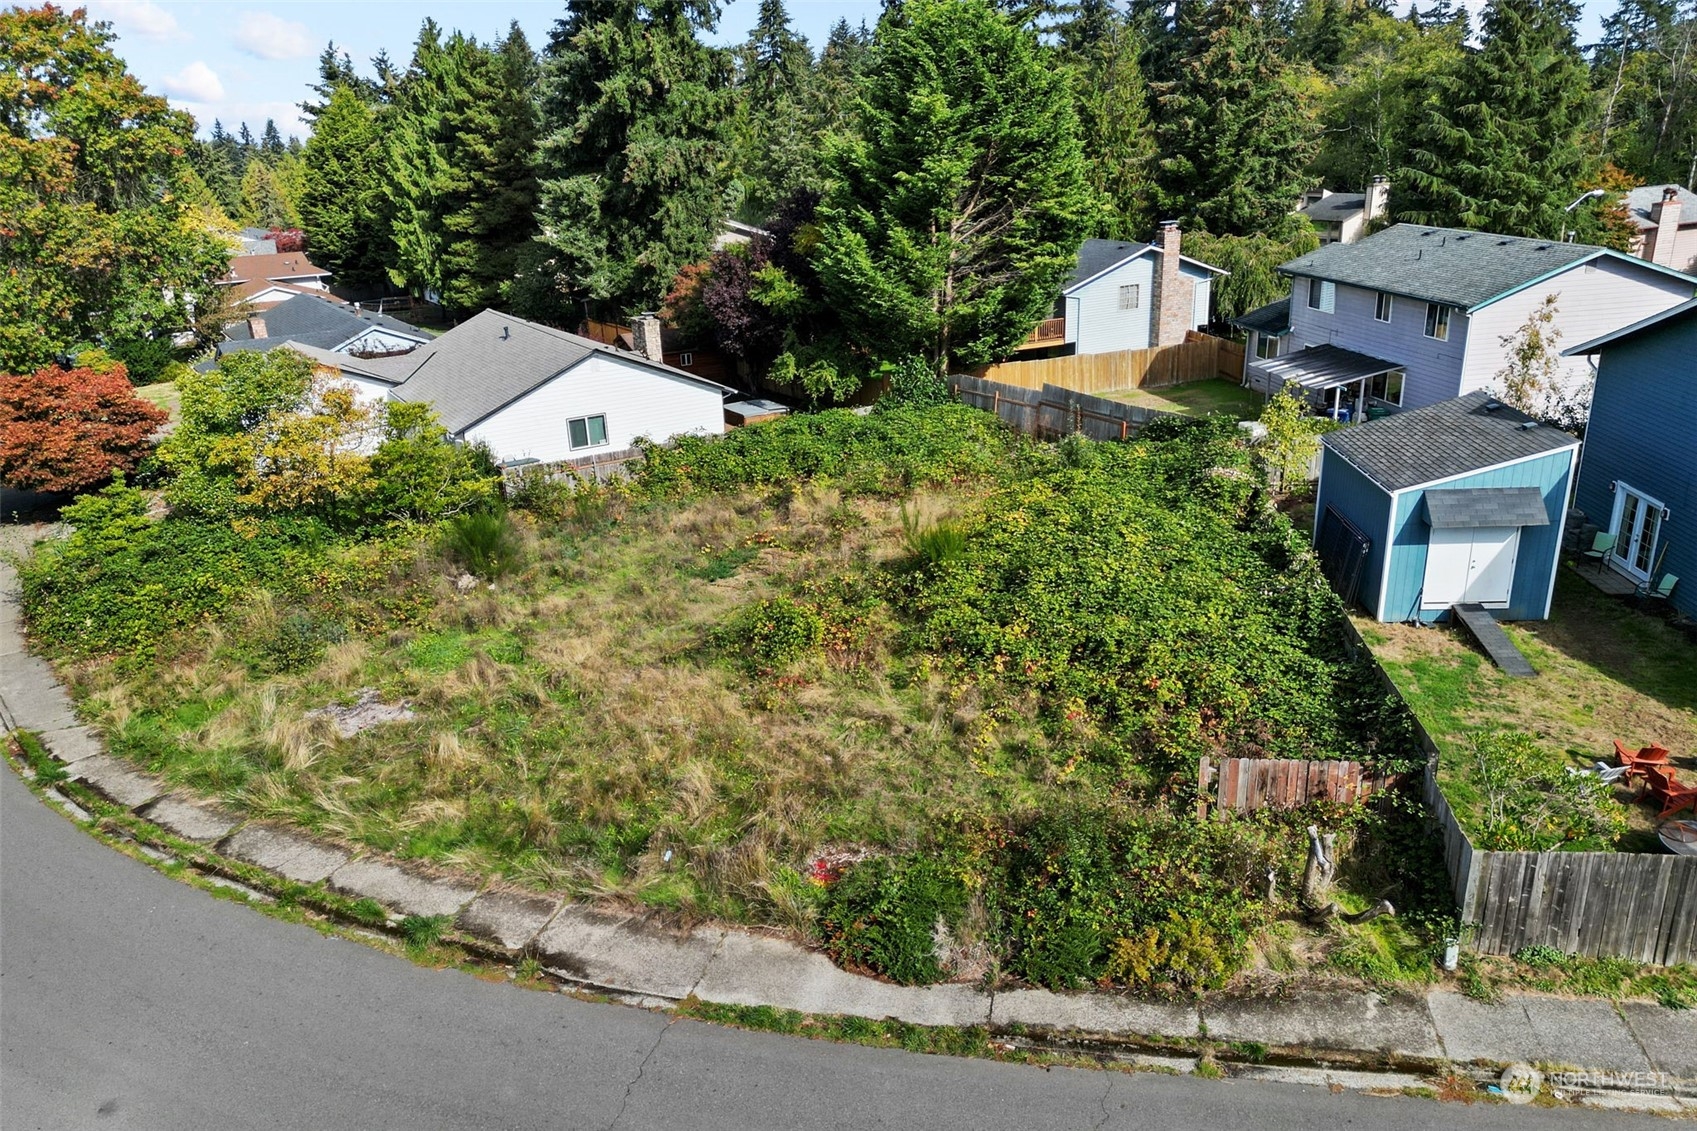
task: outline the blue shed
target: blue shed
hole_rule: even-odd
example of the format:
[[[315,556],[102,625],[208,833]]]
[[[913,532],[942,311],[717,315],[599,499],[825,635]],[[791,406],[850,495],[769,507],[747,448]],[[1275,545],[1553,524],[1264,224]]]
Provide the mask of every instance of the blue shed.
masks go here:
[[[1670,599],[1683,613],[1697,618],[1697,430],[1697,298],[1570,350],[1570,354],[1598,355],[1596,383],[1584,443],[1576,502],[1591,521],[1617,538],[1607,565],[1638,584],[1659,582],[1668,575],[1678,578]]]
[[[1574,436],[1539,423],[1482,391],[1330,433],[1323,438],[1314,538],[1326,572],[1347,603],[1358,603],[1381,621],[1440,620],[1457,604],[1478,603],[1498,619],[1525,620],[1548,617],[1579,442]]]

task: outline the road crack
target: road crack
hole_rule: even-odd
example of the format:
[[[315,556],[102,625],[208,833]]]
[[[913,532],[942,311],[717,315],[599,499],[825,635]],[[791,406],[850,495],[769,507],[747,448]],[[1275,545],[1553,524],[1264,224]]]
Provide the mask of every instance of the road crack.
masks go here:
[[[612,1131],[622,1119],[637,1084],[641,1081],[650,1062],[656,1053],[669,1030],[679,1019],[675,1016],[670,1018],[660,1031],[655,1040],[639,1064],[636,1072],[628,1082],[619,1106],[613,1118],[607,1126],[607,1131]]]
[[[1106,1126],[1111,1117],[1108,1106],[1108,1099],[1119,1073],[1111,1068],[1104,1067],[1103,1071],[1107,1078],[1106,1085],[1099,1101],[1101,1112],[1101,1117],[1093,1126],[1092,1131],[1099,1131]]]

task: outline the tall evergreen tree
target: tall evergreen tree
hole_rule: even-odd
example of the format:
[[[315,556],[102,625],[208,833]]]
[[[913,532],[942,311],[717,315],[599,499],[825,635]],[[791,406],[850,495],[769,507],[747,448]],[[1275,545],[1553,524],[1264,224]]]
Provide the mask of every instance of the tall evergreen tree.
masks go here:
[[[1018,27],[984,0],[908,0],[880,22],[864,93],[859,137],[842,141],[832,149],[833,188],[818,213],[822,221],[816,259],[825,291],[843,314],[852,340],[867,359],[921,354],[937,366],[982,364],[1005,356],[1051,309],[1061,282],[1075,261],[1080,239],[1096,225],[1096,199],[1088,185],[1068,84],[1030,30]]]
[[[735,134],[735,161],[743,194],[739,212],[755,223],[767,221],[779,204],[801,189],[821,187],[820,102],[813,88],[812,54],[805,39],[793,32],[783,0],[761,0],[758,20],[741,52],[741,101]]]
[[[1485,39],[1480,50],[1465,57],[1454,72],[1438,79],[1438,100],[1415,129],[1408,162],[1393,184],[1393,210],[1404,220],[1544,238],[1558,237],[1584,167],[1577,138],[1589,108],[1587,73],[1574,41],[1573,25],[1579,9],[1571,0],[1491,0],[1484,16]]]
[[[340,282],[358,285],[381,284],[393,253],[382,185],[386,156],[375,113],[355,84],[335,87],[320,113],[302,156],[308,172],[298,206],[315,262],[334,273]]]
[[[263,129],[259,145],[261,154],[267,162],[274,162],[282,156],[286,150],[279,130],[274,119],[268,118]]]
[[[569,0],[566,17],[555,25],[543,66],[540,228],[552,261],[545,267],[559,293],[574,302],[585,299],[610,316],[657,308],[679,268],[704,257],[724,216],[726,121],[731,106],[730,67],[726,54],[701,42],[696,32],[712,30],[719,14],[714,0]]]
[[[394,106],[385,117],[386,166],[382,184],[391,231],[393,256],[388,268],[390,281],[419,295],[436,294],[441,286],[441,255],[443,239],[437,196],[447,175],[443,120],[453,96],[452,87],[463,80],[468,55],[477,48],[457,33],[444,45],[441,29],[432,18],[425,18],[416,41],[410,65],[398,84]]]
[[[186,148],[186,156],[189,163],[216,200],[219,207],[226,216],[234,216],[240,211],[241,199],[239,180],[224,149],[219,146],[217,138],[223,132],[215,120],[212,141],[192,140]]]
[[[1100,228],[1093,234],[1116,239],[1147,238],[1154,215],[1155,133],[1149,110],[1149,91],[1139,62],[1144,48],[1127,21],[1113,18],[1104,33],[1073,37],[1082,46],[1068,52],[1085,158],[1087,179],[1105,204]]]
[[[271,230],[297,227],[301,221],[295,209],[285,196],[271,167],[261,160],[253,160],[249,164],[241,183],[243,209],[238,218],[242,224]]]
[[[332,40],[321,53],[319,59],[319,81],[309,87],[317,98],[297,104],[309,123],[314,123],[325,111],[332,96],[337,89],[349,88],[365,101],[374,102],[378,100],[377,90],[371,82],[359,75],[346,51],[339,49]],[[378,57],[387,62],[386,53]]]
[[[1304,169],[1317,147],[1312,116],[1300,89],[1290,80],[1275,41],[1248,0],[1210,0],[1205,6],[1186,8],[1183,32],[1187,46],[1174,81],[1154,84],[1160,152],[1157,177],[1162,205],[1167,215],[1203,227],[1215,235],[1283,234],[1289,227],[1292,207],[1308,180]]]

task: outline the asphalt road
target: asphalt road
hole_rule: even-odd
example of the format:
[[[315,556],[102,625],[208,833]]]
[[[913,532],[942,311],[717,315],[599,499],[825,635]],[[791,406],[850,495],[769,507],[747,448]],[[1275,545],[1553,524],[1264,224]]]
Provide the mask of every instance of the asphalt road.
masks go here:
[[[1267,1131],[1345,1127],[1377,1129],[1667,1126],[1647,1118],[1374,1097],[1301,1086],[1031,1067],[918,1055],[741,1032],[434,971],[218,900],[111,851],[36,800],[10,770],[0,770],[0,1118],[6,1131],[40,1128],[614,1128],[1240,1128]]]

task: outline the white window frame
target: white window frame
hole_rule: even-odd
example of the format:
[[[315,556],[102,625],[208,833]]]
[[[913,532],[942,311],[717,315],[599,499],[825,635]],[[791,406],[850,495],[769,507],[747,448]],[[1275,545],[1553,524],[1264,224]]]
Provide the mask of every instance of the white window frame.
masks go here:
[[[606,446],[609,442],[605,414],[593,414],[569,419],[567,423],[568,443],[569,449],[573,451]],[[583,424],[584,430],[585,442],[581,444],[577,443],[573,431],[573,425]],[[594,441],[590,423],[594,421],[600,421],[601,440]]]
[[[1327,314],[1335,313],[1336,283],[1329,281],[1310,277],[1306,302],[1307,308]]]
[[[1609,563],[1614,570],[1638,581],[1647,583],[1653,580],[1656,561],[1656,552],[1662,542],[1665,532],[1661,516],[1668,510],[1661,501],[1624,481],[1617,481],[1609,529],[1616,537],[1616,543],[1609,555]],[[1648,550],[1648,569],[1640,569],[1636,562],[1635,546],[1626,539],[1627,532],[1622,530],[1627,494],[1637,497],[1645,513],[1654,510],[1657,514],[1655,532]]]
[[[694,364],[693,353],[688,351],[679,353],[678,364],[679,367],[687,367]]]
[[[1405,393],[1406,383],[1406,370],[1398,369],[1385,374],[1380,374],[1368,380],[1368,398],[1384,404],[1400,407]],[[1395,398],[1389,396],[1391,381],[1395,377]],[[1381,395],[1374,390],[1384,387],[1385,395]]]
[[[1451,323],[1451,315],[1454,308],[1447,304],[1427,302],[1428,307],[1423,335],[1431,340],[1449,341]]]
[[[1141,285],[1137,283],[1120,285],[1118,289],[1118,309],[1122,311],[1141,309]]]
[[[1256,350],[1256,356],[1258,360],[1268,360],[1275,359],[1280,356],[1280,345],[1282,341],[1282,336],[1262,333],[1257,335]]]
[[[1388,293],[1378,292],[1376,298],[1374,320],[1381,323],[1390,323],[1393,317],[1394,309],[1394,297]]]

